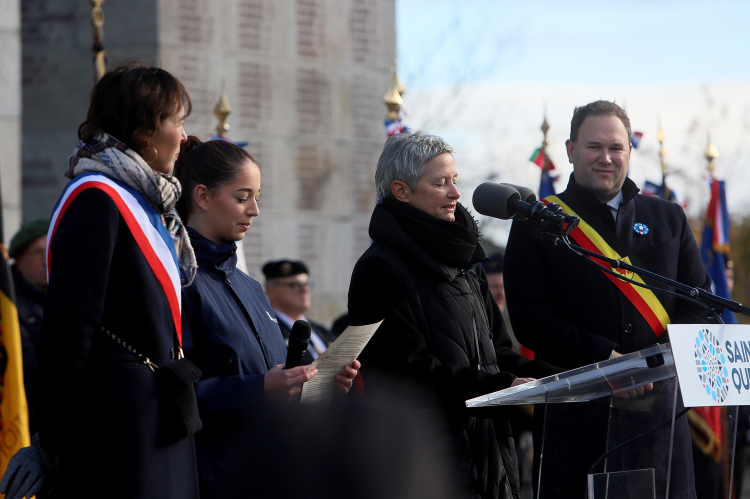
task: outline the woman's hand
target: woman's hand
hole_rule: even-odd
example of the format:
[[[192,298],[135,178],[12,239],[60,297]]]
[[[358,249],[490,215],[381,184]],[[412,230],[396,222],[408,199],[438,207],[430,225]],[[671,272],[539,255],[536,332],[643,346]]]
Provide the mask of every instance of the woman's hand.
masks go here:
[[[296,398],[301,392],[303,383],[313,378],[318,373],[317,369],[310,370],[310,365],[300,366],[290,369],[284,369],[284,364],[280,364],[275,366],[264,375],[264,389],[266,398],[290,401]]]
[[[334,378],[337,392],[342,395],[346,395],[353,384],[353,381],[356,377],[361,366],[361,363],[355,359],[351,365],[344,366],[342,373],[336,374]]]
[[[517,378],[512,382],[511,387],[512,387],[527,383],[536,380],[535,378]]]

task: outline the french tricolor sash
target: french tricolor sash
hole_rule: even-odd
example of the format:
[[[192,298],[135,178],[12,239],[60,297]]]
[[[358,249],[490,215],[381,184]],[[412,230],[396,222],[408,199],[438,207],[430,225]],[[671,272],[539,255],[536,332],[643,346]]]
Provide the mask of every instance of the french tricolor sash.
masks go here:
[[[563,193],[559,196],[551,195],[542,200],[545,204],[556,203],[567,213],[580,219],[579,225],[569,235],[583,248],[610,258],[619,259],[638,267],[645,268],[634,255],[626,256],[629,251],[623,242],[605,225],[572,197]],[[648,323],[653,330],[657,337],[661,337],[671,320],[664,306],[657,296],[651,290],[623,281],[612,275],[602,271],[607,278],[612,282],[635,307]],[[624,269],[614,268],[613,271],[637,282],[644,283],[639,275]],[[588,257],[597,263],[604,264],[592,257]],[[574,204],[575,210],[570,206]],[[561,196],[565,198],[564,202]]]
[[[114,202],[162,288],[166,296],[174,323],[179,345],[182,346],[181,312],[181,285],[176,253],[173,241],[155,209],[149,204],[141,193],[100,173],[90,172],[79,175],[67,184],[53,210],[47,237],[47,276],[49,281],[52,264],[51,244],[58,226],[67,209],[79,194],[85,190],[94,188],[106,192]]]

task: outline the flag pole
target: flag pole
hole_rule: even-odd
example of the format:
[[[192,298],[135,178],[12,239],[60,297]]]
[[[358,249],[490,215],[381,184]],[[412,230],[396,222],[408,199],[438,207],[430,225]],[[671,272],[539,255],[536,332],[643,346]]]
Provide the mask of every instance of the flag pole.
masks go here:
[[[229,130],[230,126],[226,121],[229,114],[231,114],[232,110],[225,91],[225,81],[222,79],[221,95],[213,111],[218,120],[217,128],[216,126],[217,138],[226,139],[226,134]]]
[[[707,169],[712,180],[714,177],[714,169],[715,171],[714,159],[719,157],[718,151],[711,141],[711,137],[709,132],[708,137],[708,143],[704,155],[707,160]]]
[[[543,122],[540,128],[543,133],[543,138],[541,148],[543,155],[543,165],[542,170],[543,174],[548,173],[549,169],[549,161],[547,157],[547,147],[551,141],[548,137],[548,131],[550,127],[548,123],[547,116],[547,105],[545,101],[544,116]]]
[[[398,76],[395,65],[391,70],[391,77],[389,86],[384,96],[383,101],[388,110],[386,116],[385,121],[386,133],[388,137],[395,134],[405,131],[401,122],[400,113],[403,102],[402,95],[406,93],[406,89]]]
[[[668,174],[667,167],[665,160],[664,135],[663,131],[662,126],[661,118],[659,116],[658,121],[658,139],[660,146],[659,152],[662,175],[662,198],[666,200],[670,200],[670,196],[671,192],[666,183],[666,179]]]
[[[93,30],[93,45],[92,49],[93,55],[94,75],[95,83],[99,81],[106,71],[106,52],[103,46],[103,37],[104,13],[102,7],[104,0],[90,0],[92,7],[90,17]]]

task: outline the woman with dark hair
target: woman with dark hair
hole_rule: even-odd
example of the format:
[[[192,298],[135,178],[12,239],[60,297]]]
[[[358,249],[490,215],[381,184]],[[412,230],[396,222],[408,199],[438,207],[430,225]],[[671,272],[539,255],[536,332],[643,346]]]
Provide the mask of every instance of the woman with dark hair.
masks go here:
[[[236,241],[243,239],[254,217],[259,215],[258,203],[261,175],[255,160],[241,147],[226,141],[202,142],[193,136],[183,145],[175,171],[185,191],[177,206],[186,224],[198,263],[198,271],[194,283],[183,291],[186,331],[185,336],[186,354],[203,372],[203,377],[196,385],[200,413],[204,428],[196,434],[201,493],[201,498],[237,497],[247,494],[248,480],[243,458],[248,452],[243,443],[261,404],[270,400],[289,401],[298,398],[302,384],[318,373],[306,366],[283,370],[287,349],[272,308],[259,283],[236,268]],[[358,361],[336,376],[338,391],[346,394],[357,372]],[[273,477],[253,477],[256,486]]]
[[[37,350],[39,394],[38,407],[39,444],[48,461],[56,461],[56,477],[46,477],[47,488],[54,486],[46,497],[167,498],[197,498],[198,490],[193,436],[199,422],[175,411],[175,386],[168,374],[187,377],[187,390],[177,394],[187,396],[187,409],[195,368],[174,372],[181,350],[181,286],[190,283],[196,273],[196,264],[187,234],[174,206],[181,193],[181,185],[171,174],[181,143],[187,139],[181,124],[192,108],[188,91],[174,76],[160,68],[131,64],[105,74],[93,89],[86,121],[79,127],[79,140],[69,161],[68,182],[53,212],[47,254],[49,284],[44,311],[45,318]]]

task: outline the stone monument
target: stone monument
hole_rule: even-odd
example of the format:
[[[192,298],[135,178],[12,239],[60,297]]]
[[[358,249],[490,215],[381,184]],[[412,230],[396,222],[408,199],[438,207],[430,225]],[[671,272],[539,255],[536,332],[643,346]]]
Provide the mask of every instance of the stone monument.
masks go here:
[[[388,86],[395,55],[395,0],[134,0],[130,2],[104,1],[104,41],[110,69],[125,58],[138,58],[162,64],[186,85],[193,100],[193,112],[186,122],[186,132],[208,139],[217,125],[213,111],[224,85],[234,113],[229,117],[229,139],[249,142],[247,148],[262,169],[261,216],[255,219],[245,239],[244,248],[249,275],[261,280],[260,266],[267,260],[278,258],[302,259],[309,265],[314,286],[312,318],[326,323],[345,311],[349,279],[355,262],[370,243],[367,228],[375,201],[374,170],[385,139],[382,96]],[[23,2],[23,205],[25,218],[48,214],[66,180],[63,176],[78,127],[84,119],[93,78],[89,3],[60,0],[29,0]]]
[[[0,234],[0,240],[7,245],[21,224],[21,178],[20,173],[21,145],[21,42],[20,3],[16,0],[0,0],[0,11],[4,13],[0,16],[0,62],[0,197],[2,201],[2,225],[4,234]]]

